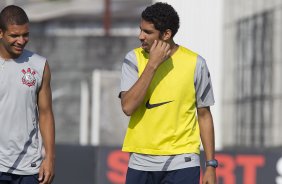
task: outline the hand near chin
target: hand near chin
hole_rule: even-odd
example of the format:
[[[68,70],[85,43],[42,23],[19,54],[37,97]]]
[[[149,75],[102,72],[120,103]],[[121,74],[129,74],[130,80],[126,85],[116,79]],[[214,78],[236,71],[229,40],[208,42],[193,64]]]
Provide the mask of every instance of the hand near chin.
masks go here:
[[[163,62],[169,58],[170,56],[171,51],[170,46],[169,44],[161,40],[155,40],[150,50],[149,57],[149,62],[151,62],[151,64],[155,64],[156,68],[157,67]]]

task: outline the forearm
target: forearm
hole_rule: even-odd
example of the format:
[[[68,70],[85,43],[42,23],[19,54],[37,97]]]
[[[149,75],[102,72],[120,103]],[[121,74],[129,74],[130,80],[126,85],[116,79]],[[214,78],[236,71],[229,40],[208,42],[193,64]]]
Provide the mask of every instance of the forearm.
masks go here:
[[[47,113],[41,114],[39,118],[40,126],[40,130],[42,137],[45,150],[45,159],[55,160],[55,131],[54,118],[51,111]]]
[[[200,131],[201,140],[204,148],[206,160],[210,160],[214,159],[215,155],[215,146],[214,129],[212,116],[208,108],[203,112],[199,112],[198,121],[199,121]]]
[[[129,116],[136,110],[143,101],[151,82],[156,71],[157,67],[154,66],[150,64],[147,64],[142,74],[135,84],[127,91],[122,93],[121,100],[122,108],[125,114]]]
[[[214,129],[212,116],[209,107],[205,107],[203,108],[198,108],[198,118],[201,138],[205,153],[206,161],[215,159],[215,152]],[[216,171],[215,167],[209,166],[205,168],[205,172],[202,179],[202,183],[205,184],[216,184]]]

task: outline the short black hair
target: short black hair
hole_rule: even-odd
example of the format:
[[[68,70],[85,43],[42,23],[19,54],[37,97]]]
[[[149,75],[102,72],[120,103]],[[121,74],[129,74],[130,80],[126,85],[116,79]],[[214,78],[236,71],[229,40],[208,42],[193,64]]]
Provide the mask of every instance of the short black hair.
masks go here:
[[[142,12],[141,16],[143,20],[153,23],[156,29],[162,34],[168,29],[170,29],[172,32],[172,37],[176,34],[179,28],[179,18],[178,14],[172,6],[166,3],[160,2],[158,2],[150,6],[146,7],[146,9]]]
[[[7,30],[7,25],[22,25],[30,22],[27,15],[25,11],[21,8],[15,5],[10,5],[8,6],[7,6],[1,11],[0,16],[0,29],[5,30]]]

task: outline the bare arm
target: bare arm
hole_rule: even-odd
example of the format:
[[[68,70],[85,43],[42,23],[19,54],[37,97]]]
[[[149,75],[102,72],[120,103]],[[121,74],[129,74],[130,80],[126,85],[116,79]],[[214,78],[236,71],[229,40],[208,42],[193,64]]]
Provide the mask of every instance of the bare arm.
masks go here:
[[[197,110],[198,114],[198,118],[200,130],[200,134],[205,153],[205,156],[206,160],[210,160],[215,159],[215,148],[214,129],[212,115],[209,107],[204,107],[202,108],[198,108]],[[211,167],[207,167],[203,179],[203,184],[215,184],[216,182],[216,177],[215,168]]]
[[[45,156],[39,171],[39,179],[40,183],[49,184],[52,180],[54,176],[54,171],[55,149],[55,129],[54,118],[52,108],[52,100],[51,89],[50,85],[51,75],[48,63],[46,61],[46,64],[44,70],[43,78],[41,87],[39,91],[38,98],[39,120],[40,130],[43,140],[45,151]]]
[[[144,99],[149,86],[157,69],[160,65],[163,62],[168,58],[171,50],[170,51],[170,46],[168,43],[161,41],[155,41],[152,46],[150,50],[149,60],[142,74],[135,84],[127,91],[121,93],[121,101],[122,109],[126,115],[130,116],[138,107],[142,102]]]

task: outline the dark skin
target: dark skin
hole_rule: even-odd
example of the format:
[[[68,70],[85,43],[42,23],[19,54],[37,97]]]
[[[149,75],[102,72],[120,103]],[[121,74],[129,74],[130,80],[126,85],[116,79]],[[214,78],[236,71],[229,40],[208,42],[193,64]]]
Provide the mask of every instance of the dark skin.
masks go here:
[[[176,51],[178,47],[174,42],[172,36],[171,30],[167,29],[162,35],[160,31],[156,30],[153,24],[142,19],[140,25],[140,29],[139,40],[141,41],[142,47],[145,51],[149,53],[149,60],[143,72],[134,85],[127,91],[123,91],[121,94],[121,103],[123,112],[130,117],[144,100],[147,91],[158,67],[170,57]],[[209,107],[197,108],[198,119],[200,130],[200,134],[205,153],[206,160],[214,159],[214,152],[215,148],[214,141],[214,131],[212,115],[210,111]],[[216,175],[215,168],[209,166],[207,167],[202,180],[202,184],[216,184]]]

